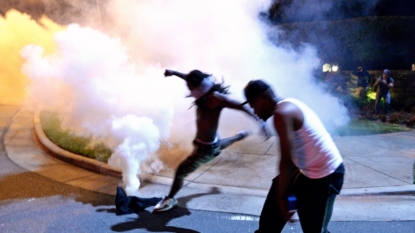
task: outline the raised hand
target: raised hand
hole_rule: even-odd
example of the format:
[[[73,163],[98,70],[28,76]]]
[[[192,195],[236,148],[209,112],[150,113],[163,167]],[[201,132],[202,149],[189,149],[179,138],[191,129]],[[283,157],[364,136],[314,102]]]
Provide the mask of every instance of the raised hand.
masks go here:
[[[174,71],[166,69],[164,73],[164,76],[168,77],[166,76],[170,76],[174,75]]]

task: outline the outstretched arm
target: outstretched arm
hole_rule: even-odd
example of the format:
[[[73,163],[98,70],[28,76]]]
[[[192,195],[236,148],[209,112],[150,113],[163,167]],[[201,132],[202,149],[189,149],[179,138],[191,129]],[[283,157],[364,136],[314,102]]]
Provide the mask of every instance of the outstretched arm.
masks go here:
[[[241,102],[231,99],[224,95],[220,94],[215,94],[215,97],[216,101],[213,101],[210,103],[214,105],[211,107],[215,108],[218,106],[222,106],[228,108],[237,110],[242,111],[246,113],[252,117],[257,121],[262,122],[252,111],[252,110],[247,107],[245,106],[247,105],[241,105]]]
[[[166,69],[164,75],[166,76],[164,77],[172,76],[174,75],[179,77],[183,79],[185,79],[185,78],[187,74],[182,73],[177,71]]]

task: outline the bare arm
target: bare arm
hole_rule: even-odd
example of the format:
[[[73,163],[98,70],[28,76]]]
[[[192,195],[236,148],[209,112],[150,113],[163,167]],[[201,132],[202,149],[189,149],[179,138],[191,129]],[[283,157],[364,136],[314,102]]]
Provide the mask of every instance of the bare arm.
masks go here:
[[[244,105],[241,106],[241,102],[231,99],[224,95],[222,94],[216,93],[209,99],[208,104],[209,102],[208,107],[212,109],[216,108],[216,107],[220,106],[245,112],[247,114],[254,118],[255,120],[261,122],[259,123],[264,123],[252,112],[253,111]]]
[[[387,86],[390,90],[394,85],[394,82],[390,82]]]
[[[287,197],[290,184],[289,181],[290,173],[290,169],[292,165],[291,154],[292,133],[294,130],[293,125],[293,121],[289,115],[280,110],[275,113],[274,118],[274,125],[279,137],[281,160],[279,164],[279,169],[280,183],[278,197],[281,199]]]
[[[380,80],[379,78],[378,78],[373,85],[373,87],[371,88],[376,89],[378,87]]]
[[[291,153],[292,133],[294,130],[294,120],[288,111],[284,109],[284,106],[280,106],[280,109],[277,110],[274,115],[274,125],[279,137],[281,159],[279,164],[278,193],[276,193],[279,207],[281,208],[283,214],[287,220],[290,219],[291,216],[288,211],[288,207],[287,198],[290,193],[291,182],[293,171],[295,168],[291,158]]]
[[[185,79],[185,78],[187,74],[182,73],[177,71],[166,69],[164,74],[167,78],[167,76],[172,76],[174,75],[179,77]]]

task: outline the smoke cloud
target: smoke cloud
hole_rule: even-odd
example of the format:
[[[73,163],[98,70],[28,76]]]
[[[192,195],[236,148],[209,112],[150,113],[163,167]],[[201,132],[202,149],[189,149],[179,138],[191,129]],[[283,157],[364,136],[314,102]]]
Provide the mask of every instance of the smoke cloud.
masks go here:
[[[30,84],[28,79],[21,71],[21,66],[24,60],[20,57],[19,50],[27,44],[35,43],[43,47],[46,53],[49,53],[55,49],[55,46],[51,43],[51,39],[56,31],[62,30],[61,27],[55,24],[47,18],[43,18],[37,23],[30,19],[29,15],[19,13],[19,12],[12,10],[7,13],[5,18],[0,17],[0,54],[1,58],[0,67],[0,104],[21,104],[26,99],[26,94],[25,87]]]
[[[99,29],[75,24],[68,25],[63,31],[55,33],[52,42],[56,47],[53,53],[45,53],[45,45],[35,43],[25,46],[20,52],[25,61],[22,70],[32,83],[28,90],[28,104],[39,109],[53,109],[63,113],[63,126],[80,135],[90,135],[107,143],[114,151],[108,164],[122,170],[127,193],[133,195],[141,185],[138,175],[142,172],[156,173],[165,168],[174,168],[189,152],[195,132],[195,109],[189,109],[193,100],[185,97],[188,93],[184,81],[176,77],[163,78],[164,69],[173,69],[183,72],[198,69],[213,74],[216,79],[230,85],[231,98],[243,101],[242,89],[250,79],[263,79],[272,85],[277,93],[283,97],[295,97],[305,102],[317,112],[329,130],[347,122],[346,109],[335,99],[314,83],[313,72],[320,64],[314,48],[306,45],[300,52],[272,44],[267,37],[268,26],[259,20],[258,15],[270,5],[269,1],[230,0],[226,1],[183,1],[118,0],[106,2],[101,13],[105,26]],[[225,110],[221,119],[219,134],[223,137],[231,136],[239,129],[246,128],[258,133],[257,124],[248,116],[236,111]]]

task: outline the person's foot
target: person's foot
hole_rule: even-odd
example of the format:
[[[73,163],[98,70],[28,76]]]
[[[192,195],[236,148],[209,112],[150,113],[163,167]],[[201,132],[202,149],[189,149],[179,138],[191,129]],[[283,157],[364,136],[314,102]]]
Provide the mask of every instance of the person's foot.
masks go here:
[[[236,134],[238,137],[239,135],[239,140],[241,140],[245,138],[250,135],[249,131],[245,130],[240,130],[242,131],[238,131]]]
[[[157,204],[156,204],[154,208],[153,207],[153,212],[160,212],[167,211],[178,205],[178,201],[174,198],[170,198],[166,196]]]

